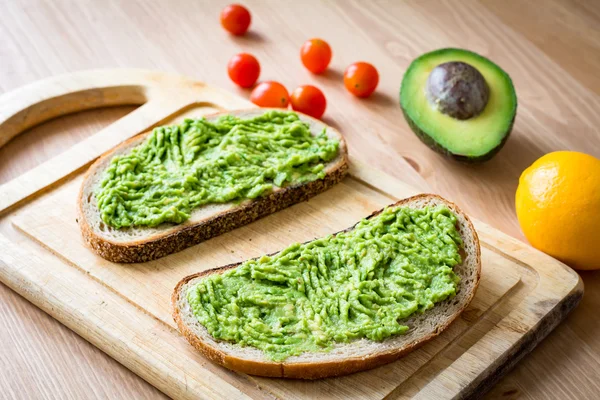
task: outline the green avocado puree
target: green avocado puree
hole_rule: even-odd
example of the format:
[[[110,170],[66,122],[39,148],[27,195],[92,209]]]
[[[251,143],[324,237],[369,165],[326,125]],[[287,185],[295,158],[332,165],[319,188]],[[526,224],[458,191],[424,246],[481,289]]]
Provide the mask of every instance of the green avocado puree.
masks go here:
[[[205,119],[187,119],[179,125],[156,127],[146,140],[126,154],[115,156],[111,161],[96,192],[97,203],[103,222],[115,228],[138,226],[153,227],[165,222],[181,223],[187,220],[194,208],[211,203],[222,203],[256,198],[272,191],[274,187],[281,187],[323,178],[325,164],[337,156],[339,143],[336,139],[327,137],[325,129],[316,136],[312,135],[308,124],[300,120],[296,113],[282,111],[269,111],[257,117],[242,119],[232,116],[224,116],[211,123]]]
[[[414,313],[422,313],[441,301],[456,294],[459,278],[453,271],[453,267],[461,262],[459,251],[462,242],[456,227],[456,216],[445,205],[419,209],[402,207],[387,208],[380,214],[368,220],[363,220],[351,230],[302,244],[295,244],[274,255],[247,261],[226,273],[209,275],[187,290],[187,297],[196,318],[214,338],[260,349],[272,360],[281,361],[304,352],[328,351],[337,343],[343,343],[362,338],[381,341],[391,336],[405,333],[409,328],[401,322]]]

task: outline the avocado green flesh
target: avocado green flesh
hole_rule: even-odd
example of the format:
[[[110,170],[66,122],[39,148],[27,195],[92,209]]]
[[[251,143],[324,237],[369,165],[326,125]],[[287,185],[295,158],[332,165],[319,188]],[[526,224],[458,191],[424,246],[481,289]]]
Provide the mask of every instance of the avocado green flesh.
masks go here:
[[[308,123],[302,122],[294,112],[270,111],[254,118],[242,119],[232,116],[222,116],[213,123],[203,119],[186,119],[182,124],[156,128],[145,141],[126,154],[115,156],[111,161],[96,192],[97,203],[103,222],[114,228],[137,226],[153,227],[166,222],[179,224],[189,219],[194,208],[207,204],[253,199],[271,192],[274,188],[321,179],[325,176],[325,164],[338,156],[339,140],[327,137],[325,129],[316,136],[312,135]]]
[[[418,129],[419,136],[426,135],[445,151],[454,155],[476,158],[484,156],[503,144],[505,137],[510,133],[516,112],[517,100],[511,79],[502,69],[488,59],[466,50],[454,49],[443,49],[423,55],[412,62],[403,79],[401,90],[401,106],[413,129]],[[482,113],[470,119],[460,120],[441,113],[428,101],[426,93],[427,80],[431,72],[437,65],[452,61],[461,61],[473,66],[482,74],[490,89],[490,94],[488,102]]]
[[[376,216],[360,222],[351,230],[302,244],[295,244],[274,255],[246,261],[239,266],[222,274],[210,274],[188,289],[187,298],[196,318],[214,338],[260,349],[272,361],[282,361],[289,357],[307,352],[329,351],[336,344],[364,338],[379,342],[391,336],[406,333],[409,328],[401,321],[415,313],[422,313],[441,301],[456,294],[459,278],[452,269],[462,261],[459,251],[462,242],[456,227],[456,217],[445,205],[418,209],[402,207],[388,208]]]

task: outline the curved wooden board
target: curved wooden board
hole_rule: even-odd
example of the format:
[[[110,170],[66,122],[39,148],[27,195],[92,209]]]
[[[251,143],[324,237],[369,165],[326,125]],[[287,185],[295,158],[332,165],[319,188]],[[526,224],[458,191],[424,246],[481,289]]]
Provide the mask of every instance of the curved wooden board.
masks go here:
[[[95,108],[122,105],[140,105],[146,103],[150,99],[158,97],[162,86],[174,83],[185,84],[185,80],[164,74],[157,74],[149,71],[133,70],[107,70],[85,71],[57,76],[35,82],[0,96],[0,147],[6,143],[15,136],[32,127],[53,118],[76,112]]]
[[[316,382],[303,382],[250,378],[229,372],[209,363],[188,346],[172,327],[168,308],[160,298],[169,282],[189,273],[204,256],[203,267],[248,253],[275,251],[292,232],[312,235],[318,229],[336,230],[334,225],[372,212],[377,202],[388,202],[414,194],[415,190],[391,177],[353,159],[349,178],[337,187],[311,201],[157,262],[124,267],[106,262],[85,249],[76,228],[70,200],[77,181],[62,184],[50,193],[22,206],[20,202],[73,174],[104,152],[124,140],[195,106],[207,105],[217,109],[248,108],[248,102],[224,91],[181,77],[141,70],[103,70],[62,76],[33,84],[0,97],[0,145],[37,123],[69,113],[106,105],[143,104],[140,108],[62,154],[0,187],[0,229],[11,234],[6,238],[0,235],[0,279],[14,289],[166,393],[176,398],[219,397],[259,397],[309,398],[313,397],[402,398],[413,396],[424,398],[452,398],[478,395],[537,344],[581,299],[583,287],[579,276],[563,264],[483,224],[475,222],[482,240],[484,259],[483,282],[471,308],[453,326],[449,333],[397,363],[351,376]],[[17,213],[6,213],[15,205],[19,206]],[[255,239],[250,246],[248,236]]]

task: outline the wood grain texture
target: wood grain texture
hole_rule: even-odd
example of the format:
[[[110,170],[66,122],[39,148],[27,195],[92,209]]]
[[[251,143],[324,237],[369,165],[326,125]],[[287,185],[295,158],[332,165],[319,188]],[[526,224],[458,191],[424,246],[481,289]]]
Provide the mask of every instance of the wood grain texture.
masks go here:
[[[509,0],[500,2],[491,0],[485,0],[481,2],[502,21],[535,45],[567,72],[595,93],[600,95],[600,77],[597,72],[600,67],[600,41],[598,37],[600,30],[598,23],[600,16],[597,4],[593,1],[585,0],[544,0],[544,7],[540,7],[534,3],[520,0]]]
[[[231,55],[244,49],[255,53],[263,63],[263,78],[282,80],[288,87],[309,82],[324,88],[330,104],[325,121],[337,125],[349,138],[350,150],[359,149],[361,159],[404,180],[412,179],[411,171],[397,165],[399,155],[409,158],[433,190],[458,202],[467,212],[516,237],[522,238],[514,214],[513,197],[520,171],[542,153],[558,149],[576,149],[599,156],[597,67],[600,62],[598,51],[600,18],[599,2],[587,1],[553,1],[541,10],[525,1],[493,2],[467,1],[460,5],[428,1],[409,3],[315,2],[313,6],[246,1],[254,15],[253,32],[246,38],[230,38],[219,29],[217,15],[225,2],[161,1],[119,1],[29,0],[17,1],[1,0],[0,5],[0,89],[6,91],[44,77],[81,69],[119,66],[152,68],[179,72],[246,95],[246,91],[235,89],[226,76],[224,66]],[[515,130],[505,149],[489,164],[476,168],[449,163],[429,151],[414,138],[402,120],[396,100],[401,75],[412,58],[422,52],[444,45],[467,47],[492,57],[514,77],[521,105]],[[600,280],[596,273],[584,273],[587,291],[580,308],[491,392],[490,397],[556,398],[589,397],[597,392],[600,379],[600,322],[591,317],[600,305]],[[32,132],[10,143],[0,154],[0,178],[4,182],[44,160],[88,129],[99,129],[98,116],[104,113],[76,116],[69,133],[61,123],[52,136],[58,145],[21,147]],[[383,76],[377,97],[361,102],[346,94],[339,82],[344,66],[360,57],[376,64]],[[333,71],[322,77],[314,77],[303,70],[297,59],[298,46],[309,36],[323,36],[334,47]],[[56,376],[46,380],[49,396],[61,397],[64,392],[56,382],[69,377],[72,386],[89,390],[85,379],[73,379],[57,365]],[[95,368],[92,361],[86,373],[99,377],[98,382],[111,380],[111,368]],[[41,375],[45,365],[29,361],[21,364],[28,375]],[[65,346],[53,357],[67,360],[64,364],[79,362]],[[123,384],[123,398],[142,396],[135,385]],[[25,340],[8,342],[23,349],[36,348]]]
[[[39,166],[1,186],[0,193],[8,186],[23,188],[22,180],[35,190],[22,192],[20,199],[9,196],[4,206],[8,207],[39,190],[41,194],[28,198],[0,219],[4,235],[0,235],[0,279],[31,301],[169,396],[182,399],[268,397],[303,399],[322,398],[378,399],[387,397],[448,398],[471,396],[492,385],[510,365],[514,364],[552,330],[580,300],[584,290],[579,276],[561,263],[477,221],[482,247],[482,280],[476,295],[459,320],[435,339],[398,361],[350,376],[313,381],[268,379],[231,372],[209,362],[188,346],[174,328],[169,303],[170,289],[182,275],[272,252],[292,242],[303,242],[347,227],[371,212],[413,194],[415,189],[357,159],[352,159],[350,177],[318,196],[251,224],[162,259],[140,264],[127,265],[111,263],[93,253],[84,244],[77,225],[77,215],[73,203],[83,178],[81,172],[69,181],[56,183]],[[100,155],[107,135],[114,142],[124,141],[145,128],[159,123],[171,124],[183,117],[178,112],[165,120],[163,112],[140,113],[150,105],[163,104],[170,113],[180,109],[188,117],[205,115],[217,109],[247,107],[245,100],[200,82],[188,81],[153,72],[136,71],[131,82],[127,80],[132,71],[124,69],[63,76],[34,84],[40,91],[34,92],[27,87],[0,97],[0,103],[22,104],[23,110],[14,107],[14,115],[24,115],[23,121],[47,118],[48,114],[35,115],[41,104],[56,115],[77,109],[68,99],[83,94],[80,106],[87,109],[89,84],[79,85],[84,75],[89,82],[101,82],[93,89],[100,100],[96,105],[117,104],[113,96],[129,104],[130,87],[141,78],[153,76],[138,88],[144,93],[155,92],[147,104],[62,153],[58,162],[64,175],[77,169],[79,164],[68,163]],[[0,127],[14,126],[14,118],[9,114]],[[7,133],[15,135],[28,126],[24,124]],[[58,97],[54,96],[57,81],[61,83]],[[176,100],[171,97],[172,93],[181,94]]]
[[[0,386],[3,391],[3,398],[14,399],[68,398],[73,399],[95,398],[118,399],[132,398],[147,399],[164,398],[163,394],[79,336],[2,284],[0,288],[0,334],[2,338],[0,365],[3,372],[0,376]]]

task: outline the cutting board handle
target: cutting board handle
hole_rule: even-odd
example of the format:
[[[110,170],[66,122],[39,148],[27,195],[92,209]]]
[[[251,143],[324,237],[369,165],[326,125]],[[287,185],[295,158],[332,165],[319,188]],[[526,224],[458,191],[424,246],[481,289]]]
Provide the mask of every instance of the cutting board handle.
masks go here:
[[[0,96],[0,147],[19,134],[35,126],[53,118],[95,108],[124,105],[140,105],[160,96],[163,89],[177,85],[183,85],[189,88],[192,81],[181,77],[144,70],[128,69],[109,69],[84,71],[52,77],[32,83]]]
[[[143,105],[94,135],[80,142],[63,153],[45,162],[22,175],[0,186],[0,215],[16,204],[86,166],[99,156],[125,140],[157,125],[184,109],[209,102],[217,108],[247,107],[248,103],[224,91],[181,76],[151,71],[131,69],[111,69],[86,71],[53,77],[33,83],[0,96],[0,147],[22,132],[48,120],[76,112],[95,108],[122,105]]]

